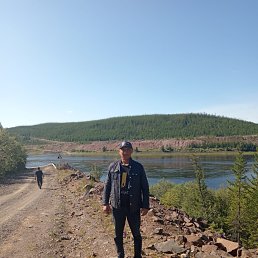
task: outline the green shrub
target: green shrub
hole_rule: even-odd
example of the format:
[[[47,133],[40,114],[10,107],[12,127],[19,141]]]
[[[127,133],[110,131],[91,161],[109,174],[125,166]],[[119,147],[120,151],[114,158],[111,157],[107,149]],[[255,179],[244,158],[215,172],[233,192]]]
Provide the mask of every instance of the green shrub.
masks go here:
[[[5,176],[8,173],[13,173],[25,168],[26,160],[27,156],[25,151],[22,145],[13,137],[11,137],[0,125],[0,178]]]
[[[165,179],[161,179],[157,184],[153,185],[150,187],[150,191],[151,195],[152,195],[159,199],[171,188],[175,186],[175,184],[167,181]]]
[[[218,193],[218,197],[216,197],[215,193],[216,192],[208,189],[206,193],[206,200],[209,205],[207,206],[208,212],[208,217],[203,210],[202,200],[201,202],[199,187],[197,183],[193,181],[182,184],[179,184],[174,186],[164,193],[160,200],[163,205],[170,207],[176,207],[182,210],[191,216],[196,217],[201,217],[206,219],[209,221],[213,221],[218,228],[222,227],[224,224],[224,217],[227,213],[228,207],[228,198],[222,198]],[[224,195],[226,195],[223,191]]]
[[[168,190],[161,198],[161,203],[167,206],[173,206],[181,209],[187,213],[191,216],[198,217],[203,217],[203,215],[201,212],[201,202],[200,202],[198,186],[195,182],[187,182],[187,183],[175,185],[173,188]]]
[[[179,184],[177,185],[176,185],[167,190],[167,192],[162,195],[160,201],[161,199],[161,203],[168,207],[176,207],[181,209],[182,207],[183,199],[184,197],[182,193],[184,192],[183,187],[184,189],[185,184]]]
[[[217,229],[223,229],[223,231],[227,230],[226,218],[227,218],[229,210],[230,202],[230,193],[228,189],[229,188],[221,188],[219,189],[211,191],[213,192],[213,194],[214,198],[212,210],[212,214],[211,221],[213,221],[214,228]]]

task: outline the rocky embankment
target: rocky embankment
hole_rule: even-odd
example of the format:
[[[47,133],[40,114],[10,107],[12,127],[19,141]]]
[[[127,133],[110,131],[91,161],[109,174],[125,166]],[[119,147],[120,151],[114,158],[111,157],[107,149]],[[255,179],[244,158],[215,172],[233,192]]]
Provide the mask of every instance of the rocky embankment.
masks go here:
[[[180,210],[173,208],[164,208],[155,197],[151,197],[151,208],[146,216],[142,217],[142,225],[141,227],[143,239],[143,257],[181,257],[213,258],[230,257],[234,257],[238,256],[243,258],[254,257],[258,257],[258,249],[249,250],[239,247],[237,243],[227,240],[222,236],[209,230],[205,221],[192,218]],[[86,176],[82,173],[78,171],[73,171],[64,177],[60,182],[64,190],[63,199],[67,206],[63,208],[67,211],[60,221],[60,226],[56,233],[56,241],[59,246],[59,252],[65,257],[116,257],[114,248],[113,237],[113,229],[111,216],[105,216],[101,209],[101,199],[103,188],[103,183],[99,182],[93,182],[92,178]],[[126,226],[124,240],[127,257],[132,257],[133,253],[133,240],[128,226]]]

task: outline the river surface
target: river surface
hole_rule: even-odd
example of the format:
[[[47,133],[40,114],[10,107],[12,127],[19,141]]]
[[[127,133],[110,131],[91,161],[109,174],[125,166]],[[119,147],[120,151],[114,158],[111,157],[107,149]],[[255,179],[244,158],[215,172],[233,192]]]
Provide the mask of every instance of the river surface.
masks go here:
[[[150,186],[158,182],[162,179],[166,179],[168,181],[176,183],[182,183],[196,179],[190,156],[184,156],[162,157],[157,158],[141,157],[134,156],[133,158],[144,165]],[[28,155],[26,167],[34,167],[46,165],[50,163],[59,164],[60,162],[67,163],[73,167],[87,173],[89,173],[93,165],[98,167],[103,173],[101,180],[104,181],[107,173],[107,169],[109,164],[117,158],[106,156],[67,156],[63,155],[59,160],[57,154],[43,154],[41,155]],[[232,155],[208,155],[200,157],[200,162],[205,174],[206,182],[207,186],[210,188],[216,189],[227,185],[227,180],[234,181],[234,176],[232,172],[232,168],[236,157]],[[250,177],[252,173],[253,156],[245,156],[247,163],[247,176]]]

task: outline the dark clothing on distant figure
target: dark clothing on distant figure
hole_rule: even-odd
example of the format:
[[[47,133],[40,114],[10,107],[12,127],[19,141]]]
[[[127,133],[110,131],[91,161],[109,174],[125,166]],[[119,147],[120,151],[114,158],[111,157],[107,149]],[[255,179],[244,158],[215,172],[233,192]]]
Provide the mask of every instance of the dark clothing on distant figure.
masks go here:
[[[35,173],[35,175],[37,178],[37,183],[39,188],[41,189],[43,182],[43,172],[41,170],[37,170]]]

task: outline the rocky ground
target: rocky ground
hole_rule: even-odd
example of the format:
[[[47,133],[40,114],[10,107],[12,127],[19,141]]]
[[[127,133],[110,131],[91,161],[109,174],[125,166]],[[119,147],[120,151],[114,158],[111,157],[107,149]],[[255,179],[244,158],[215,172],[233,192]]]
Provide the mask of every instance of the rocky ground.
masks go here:
[[[113,239],[113,232],[112,215],[107,216],[102,212],[101,201],[102,183],[94,181],[79,171],[69,170],[57,170],[53,165],[42,168],[45,173],[43,188],[38,189],[33,176],[33,171],[28,171],[21,176],[0,185],[0,258],[42,257],[46,258],[65,257],[69,258],[81,257],[85,258],[96,257],[106,258],[116,257]],[[151,209],[147,215],[142,217],[143,257],[157,258],[162,257],[195,257],[212,258],[236,256],[237,243],[231,242],[207,230],[205,222],[196,220],[176,209],[165,209],[153,196],[151,202]],[[124,241],[127,258],[133,257],[133,241],[130,231],[126,225]],[[240,249],[241,257],[258,257],[258,251]]]

